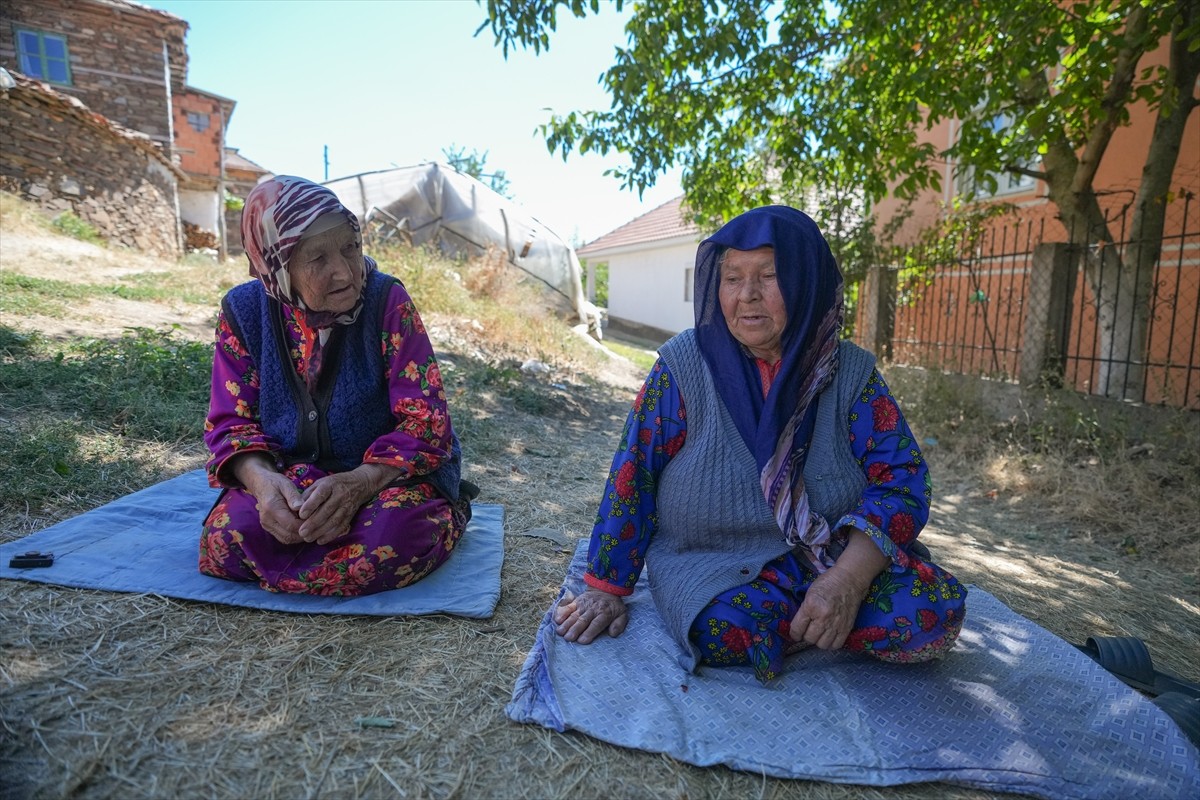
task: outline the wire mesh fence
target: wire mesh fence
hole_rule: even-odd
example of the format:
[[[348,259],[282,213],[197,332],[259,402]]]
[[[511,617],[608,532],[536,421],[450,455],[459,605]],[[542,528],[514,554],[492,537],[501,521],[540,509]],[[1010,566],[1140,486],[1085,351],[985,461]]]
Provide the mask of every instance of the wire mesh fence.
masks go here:
[[[1132,202],[1107,208],[1103,231],[1068,231],[1045,210],[1019,209],[943,230],[915,245],[892,250],[886,262],[871,270],[860,289],[855,326],[858,340],[891,362],[1030,385],[1050,383],[1109,398],[1200,410],[1200,206],[1190,192],[1168,203],[1163,235],[1148,241],[1129,232]]]

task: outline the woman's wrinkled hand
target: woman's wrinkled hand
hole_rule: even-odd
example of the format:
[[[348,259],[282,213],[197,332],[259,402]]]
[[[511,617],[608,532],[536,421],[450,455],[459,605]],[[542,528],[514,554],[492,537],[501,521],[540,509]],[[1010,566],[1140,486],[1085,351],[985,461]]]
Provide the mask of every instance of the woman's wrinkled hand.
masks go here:
[[[300,544],[303,540],[300,532],[302,520],[298,513],[302,503],[302,497],[299,491],[287,477],[278,473],[259,476],[251,493],[257,502],[260,520],[263,528],[282,544]]]
[[[624,602],[620,596],[589,587],[578,597],[567,591],[552,614],[557,633],[568,641],[589,644],[601,634],[606,632],[613,637],[619,636],[625,629],[628,621],[628,612]]]
[[[800,607],[790,623],[790,638],[796,642],[805,642],[825,650],[841,649],[853,627],[866,593],[861,581],[850,579],[833,569],[818,576],[807,591]]]
[[[349,530],[358,511],[375,494],[359,474],[352,471],[330,474],[318,479],[305,489],[298,511],[301,522],[298,529],[299,537],[306,542],[325,545],[346,534]]]
[[[862,604],[873,581],[890,561],[863,531],[847,527],[842,529],[846,539],[846,546],[834,565],[815,579],[807,591],[800,607],[790,623],[789,635],[794,642],[805,642],[826,650],[842,649],[853,627]]]

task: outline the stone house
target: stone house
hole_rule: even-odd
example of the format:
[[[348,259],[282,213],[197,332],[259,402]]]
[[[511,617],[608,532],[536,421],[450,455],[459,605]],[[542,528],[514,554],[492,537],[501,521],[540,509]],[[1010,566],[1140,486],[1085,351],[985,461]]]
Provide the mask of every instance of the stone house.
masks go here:
[[[0,148],[0,188],[28,198],[52,212],[70,210],[97,227],[110,240],[174,256],[183,253],[185,227],[205,242],[224,250],[225,134],[235,101],[187,85],[186,20],[127,0],[6,0],[0,7],[0,67],[12,75],[11,87],[0,92],[3,144]],[[159,152],[157,158],[148,152],[146,143]],[[141,231],[141,241],[128,230]]]
[[[178,184],[187,177],[149,136],[124,127],[87,108],[82,102],[19,74],[0,73],[0,119],[0,188],[34,202],[50,215],[72,212],[92,225],[110,242],[171,258],[181,255],[181,233],[176,204]]]

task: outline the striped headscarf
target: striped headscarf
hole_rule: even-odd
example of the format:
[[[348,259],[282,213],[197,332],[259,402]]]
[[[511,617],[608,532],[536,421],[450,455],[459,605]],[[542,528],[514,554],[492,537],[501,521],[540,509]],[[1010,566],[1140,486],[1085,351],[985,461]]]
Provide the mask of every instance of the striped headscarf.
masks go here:
[[[841,275],[827,243],[814,222],[800,211],[785,206],[765,206],[739,215],[698,246],[695,274],[695,331],[701,352],[713,375],[717,390],[758,465],[763,493],[789,546],[798,547],[817,572],[832,564],[826,553],[831,534],[827,521],[810,509],[803,473],[815,422],[817,396],[831,381],[838,367],[838,344],[844,310]],[[765,398],[755,360],[730,333],[719,303],[720,259],[727,249],[750,250],[766,246],[774,248],[777,283],[783,296],[787,317],[782,336],[782,364]]]
[[[341,213],[357,234],[361,230],[356,216],[343,206],[331,190],[302,178],[291,176],[276,176],[257,185],[247,197],[243,210],[241,227],[244,248],[250,263],[250,275],[260,280],[269,296],[281,303],[303,310],[307,325],[317,330],[336,325],[347,325],[354,322],[362,308],[362,297],[351,310],[339,314],[309,311],[293,289],[287,267],[291,255],[309,227],[328,213]],[[376,268],[375,261],[364,256],[362,268],[364,276]]]

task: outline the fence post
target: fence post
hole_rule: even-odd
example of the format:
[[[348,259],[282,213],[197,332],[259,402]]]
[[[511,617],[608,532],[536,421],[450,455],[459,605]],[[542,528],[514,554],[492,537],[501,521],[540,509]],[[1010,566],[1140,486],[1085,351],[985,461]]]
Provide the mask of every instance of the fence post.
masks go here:
[[[1040,243],[1034,249],[1028,287],[1027,312],[1019,365],[1019,383],[1024,386],[1034,386],[1048,380],[1059,383],[1063,377],[1066,348],[1067,323],[1066,316],[1069,312],[1074,283],[1069,245],[1062,243]]]
[[[865,278],[860,286],[859,307],[859,327],[858,340],[860,345],[874,354],[881,360],[889,360],[891,356],[895,304],[894,273],[884,265],[874,264],[867,269]]]

